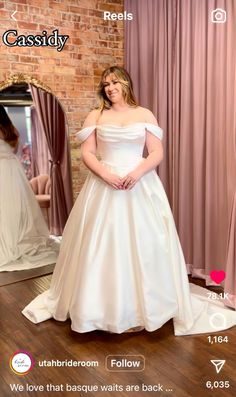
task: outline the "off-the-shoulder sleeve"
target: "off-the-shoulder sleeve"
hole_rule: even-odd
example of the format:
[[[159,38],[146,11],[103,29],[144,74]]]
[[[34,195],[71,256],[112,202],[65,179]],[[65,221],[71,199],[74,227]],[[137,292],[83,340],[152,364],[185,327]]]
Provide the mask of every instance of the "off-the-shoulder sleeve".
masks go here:
[[[161,140],[163,139],[163,131],[160,127],[150,123],[145,123],[145,127],[147,131],[148,131],[157,137]]]
[[[84,128],[78,132],[76,134],[76,138],[81,142],[85,141],[91,134],[96,128],[96,125],[92,125],[94,126],[89,126]]]

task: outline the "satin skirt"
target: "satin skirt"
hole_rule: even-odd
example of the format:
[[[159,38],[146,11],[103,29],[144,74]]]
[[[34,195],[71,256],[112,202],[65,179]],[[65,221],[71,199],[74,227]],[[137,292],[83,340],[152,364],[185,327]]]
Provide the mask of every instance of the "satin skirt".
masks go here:
[[[49,231],[37,201],[23,170],[22,166],[16,156],[12,153],[8,144],[4,142],[0,142],[0,170],[0,271],[9,271],[29,269],[55,263],[59,252],[59,244],[53,240],[49,238]]]
[[[70,317],[72,330],[79,332],[86,332],[94,330],[102,330],[121,333],[133,327],[143,327],[148,331],[154,331],[173,318],[175,335],[183,335],[216,331],[214,323],[209,322],[209,316],[220,312],[227,317],[226,323],[219,318],[217,330],[228,328],[236,323],[236,313],[220,304],[208,299],[207,290],[193,285],[189,286],[185,262],[173,218],[163,186],[155,171],[151,171],[143,176],[132,190],[114,190],[98,177],[90,172],[70,215],[63,236],[59,257],[54,272],[50,289],[34,299],[22,312],[30,321],[37,323],[52,318],[63,322]],[[123,175],[127,174],[127,169],[104,164],[110,171]]]

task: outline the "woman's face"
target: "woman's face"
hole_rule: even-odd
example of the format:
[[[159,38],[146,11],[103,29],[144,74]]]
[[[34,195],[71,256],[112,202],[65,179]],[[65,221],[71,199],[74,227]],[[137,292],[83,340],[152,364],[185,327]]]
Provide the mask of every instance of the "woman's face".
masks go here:
[[[105,79],[104,83],[104,87],[105,93],[108,99],[113,103],[122,102],[124,101],[122,87],[121,83],[119,82],[117,78],[114,74],[109,74]]]

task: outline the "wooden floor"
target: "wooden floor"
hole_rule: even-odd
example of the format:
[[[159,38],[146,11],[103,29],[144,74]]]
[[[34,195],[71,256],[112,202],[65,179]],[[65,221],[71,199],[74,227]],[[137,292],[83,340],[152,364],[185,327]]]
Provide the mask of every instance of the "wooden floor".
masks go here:
[[[83,334],[79,334],[71,331],[69,320],[63,323],[52,320],[36,325],[31,323],[21,315],[21,310],[39,293],[48,288],[51,276],[44,276],[6,286],[0,287],[0,352],[0,397],[17,396],[91,396],[95,397],[116,396],[122,396],[140,397],[148,395],[153,395],[179,397],[203,397],[207,396],[222,397],[236,397],[236,327],[224,332],[213,335],[228,335],[229,343],[219,344],[209,344],[207,335],[180,337],[174,337],[172,321],[167,322],[159,331],[151,333],[144,331],[137,333],[117,335],[99,331]],[[124,354],[143,355],[145,359],[145,370],[141,372],[108,372],[105,367],[105,357],[111,354]],[[45,392],[33,391],[11,392],[9,384],[33,385],[63,385],[64,389],[68,385],[111,385],[114,391],[101,392],[75,392],[63,391]],[[18,376],[11,371],[8,364],[10,356],[17,350],[25,350],[31,352],[36,362],[35,366],[31,372],[24,376]],[[90,367],[84,368],[68,367],[64,368],[42,367],[36,364],[41,360],[53,360],[51,359],[84,361],[88,360],[99,361],[99,367],[95,368]],[[207,389],[205,385],[208,380],[213,381],[230,381],[230,389]],[[225,358],[226,362],[221,372],[217,374],[210,360]],[[162,384],[164,391],[154,392],[142,390],[142,385],[157,385]],[[141,390],[129,392],[125,389],[127,385],[137,385]],[[115,391],[117,384],[124,391]],[[170,388],[174,391],[165,391]]]

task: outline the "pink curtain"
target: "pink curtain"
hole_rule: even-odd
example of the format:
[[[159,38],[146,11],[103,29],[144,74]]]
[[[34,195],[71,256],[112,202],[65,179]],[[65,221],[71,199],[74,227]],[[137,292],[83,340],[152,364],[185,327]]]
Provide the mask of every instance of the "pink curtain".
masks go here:
[[[150,108],[158,118],[160,124],[165,131],[164,145],[165,149],[165,159],[161,164],[159,172],[167,192],[176,222],[189,270],[193,275],[205,277],[207,283],[211,283],[209,276],[210,270],[225,269],[227,274],[226,285],[226,293],[229,280],[233,277],[235,286],[235,261],[227,252],[235,240],[235,221],[229,219],[236,214],[232,210],[234,192],[236,191],[236,159],[234,145],[236,130],[235,116],[236,102],[236,52],[235,48],[236,28],[236,9],[234,0],[200,0],[196,1],[164,0],[125,0],[125,10],[134,14],[133,21],[125,23],[125,40],[126,66],[134,81],[134,86],[141,105]],[[227,23],[212,23],[210,12],[217,8],[221,8],[227,10]]]
[[[234,198],[233,205],[230,222],[229,234],[227,254],[226,273],[227,275],[225,283],[225,290],[229,295],[226,299],[226,303],[235,308],[236,308],[236,252],[236,194],[235,192]]]
[[[51,232],[55,235],[61,235],[72,207],[72,189],[71,172],[69,152],[64,113],[57,99],[53,95],[34,86],[30,85],[32,95],[35,107],[43,130],[45,134],[51,158],[50,162],[51,166],[50,174],[51,180],[51,195],[50,218],[50,222]]]
[[[31,114],[31,138],[32,148],[31,146],[32,152],[32,178],[41,174],[49,174],[49,154],[48,147],[45,135],[43,131],[35,108],[32,106],[30,110]]]

